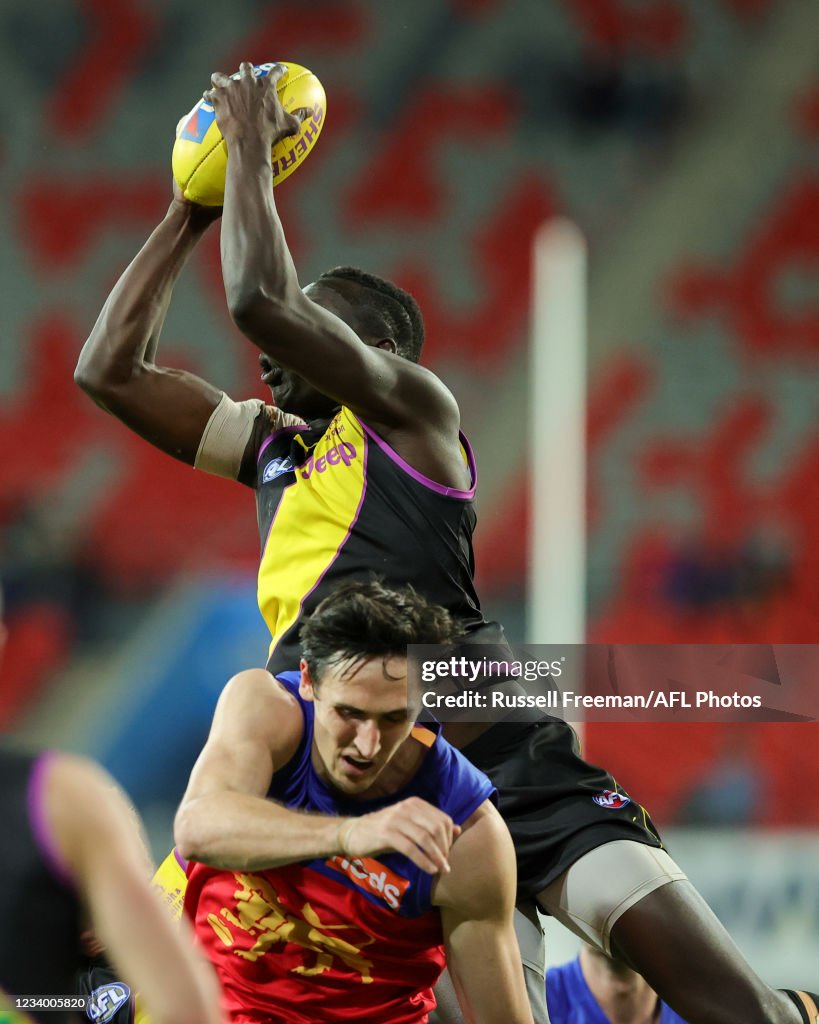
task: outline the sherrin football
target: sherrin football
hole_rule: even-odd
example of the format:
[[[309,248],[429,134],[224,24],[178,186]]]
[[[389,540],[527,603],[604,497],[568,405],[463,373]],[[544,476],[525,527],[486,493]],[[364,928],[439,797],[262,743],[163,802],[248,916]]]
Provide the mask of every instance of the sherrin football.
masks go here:
[[[206,206],[219,206],[223,204],[227,162],[227,147],[216,122],[214,108],[203,98],[178,124],[172,156],[172,171],[175,179],[187,200]],[[284,110],[289,113],[300,108],[309,108],[313,114],[305,118],[297,135],[283,139],[272,147],[273,185],[277,185],[294,172],[312,150],[320,133],[326,113],[326,99],[324,89],[317,77],[306,68],[295,63],[282,61],[266,63],[253,67],[257,76],[264,78],[277,63],[286,69],[277,83],[276,91]]]

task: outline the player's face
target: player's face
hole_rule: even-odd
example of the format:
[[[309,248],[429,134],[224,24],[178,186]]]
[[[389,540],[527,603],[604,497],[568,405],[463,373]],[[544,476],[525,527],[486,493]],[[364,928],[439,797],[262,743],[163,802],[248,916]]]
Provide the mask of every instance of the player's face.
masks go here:
[[[364,796],[410,734],[418,708],[408,700],[407,665],[403,656],[385,660],[380,656],[361,663],[351,673],[346,666],[332,666],[325,670],[316,688],[303,666],[300,690],[302,697],[314,703],[313,763],[321,778],[349,796]]]
[[[270,388],[274,404],[282,411],[296,415],[306,420],[330,418],[338,407],[337,403],[317,390],[302,377],[291,370],[280,367],[266,355],[262,354],[259,358],[261,369],[261,380]]]
[[[268,355],[261,354],[259,360],[262,371],[261,379],[270,388],[276,408],[308,420],[332,417],[339,404],[315,388],[302,377],[291,370],[278,366]],[[353,306],[333,288],[316,283],[307,286],[304,291],[308,298],[337,316],[355,330],[354,324],[355,316]]]

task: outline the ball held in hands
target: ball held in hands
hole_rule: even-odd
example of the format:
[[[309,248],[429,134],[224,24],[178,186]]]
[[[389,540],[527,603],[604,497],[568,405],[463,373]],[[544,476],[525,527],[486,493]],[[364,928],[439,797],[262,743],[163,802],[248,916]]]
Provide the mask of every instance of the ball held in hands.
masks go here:
[[[173,175],[185,199],[206,206],[221,206],[223,202],[227,161],[227,146],[216,122],[214,107],[203,98],[178,124],[172,156]],[[291,62],[269,62],[254,67],[257,77],[266,77],[275,66],[284,67],[284,72],[276,84],[276,93],[285,111],[290,113],[303,108],[311,112],[303,120],[297,134],[280,140],[272,148],[273,185],[277,185],[295,171],[312,149],[320,133],[326,113],[326,96],[320,81],[310,70]]]

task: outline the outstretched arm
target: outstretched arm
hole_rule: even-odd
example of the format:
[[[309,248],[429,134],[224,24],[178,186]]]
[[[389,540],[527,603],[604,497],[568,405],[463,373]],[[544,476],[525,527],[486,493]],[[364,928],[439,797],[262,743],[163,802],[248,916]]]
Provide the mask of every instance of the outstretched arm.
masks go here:
[[[463,833],[452,848],[450,874],[440,880],[433,896],[441,911],[448,966],[467,1024],[533,1024],[513,922],[516,881],[516,870],[514,850],[508,830],[493,805],[486,801],[465,824]]]
[[[275,769],[284,765],[296,751],[303,731],[303,715],[295,699],[265,670],[249,670],[236,675],[221,694],[208,740],[196,764],[176,817],[174,832],[179,853],[186,859],[229,870],[260,870],[298,861],[341,854],[351,857],[369,856],[385,850],[398,850],[429,873],[448,870],[447,854],[458,829],[447,815],[424,801],[414,797],[362,817],[342,818],[293,810],[266,797]]]
[[[75,374],[75,382],[101,406],[155,446],[189,464],[193,464],[206,425],[222,397],[222,392],[194,375],[181,370],[158,366],[155,362],[156,349],[174,287],[191,253],[218,211],[200,207],[175,197],[166,215],[117,282],[81,352]]]
[[[58,851],[87,906],[94,930],[125,980],[141,994],[155,1024],[218,1024],[221,1020],[218,985],[210,967],[196,949],[187,921],[174,922],[150,885],[151,867],[136,816],[124,795],[102,769],[84,759],[60,755],[50,765],[45,792],[45,810]]]
[[[272,183],[271,144],[297,132],[300,121],[293,115],[285,113],[276,95],[276,83],[282,72],[274,70],[264,78],[255,77],[251,64],[244,63],[237,76],[213,75],[213,89],[207,94],[228,147],[229,155],[221,235],[223,275],[229,309],[239,329],[277,364],[298,373],[322,393],[355,411],[370,423],[392,429],[408,428],[457,437],[458,408],[451,394],[432,373],[385,348],[364,344],[353,328],[303,293],[275,205]]]

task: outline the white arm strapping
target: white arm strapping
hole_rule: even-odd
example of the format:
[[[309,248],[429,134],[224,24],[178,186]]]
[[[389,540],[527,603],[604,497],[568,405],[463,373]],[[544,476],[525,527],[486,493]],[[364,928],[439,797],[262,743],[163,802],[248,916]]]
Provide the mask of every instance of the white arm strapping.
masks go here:
[[[272,407],[266,407],[264,402],[259,399],[251,399],[236,403],[227,394],[223,394],[219,403],[211,415],[203,433],[194,462],[195,468],[229,479],[237,479],[256,418],[264,409],[269,417],[271,431],[287,426],[301,424],[303,420]]]

